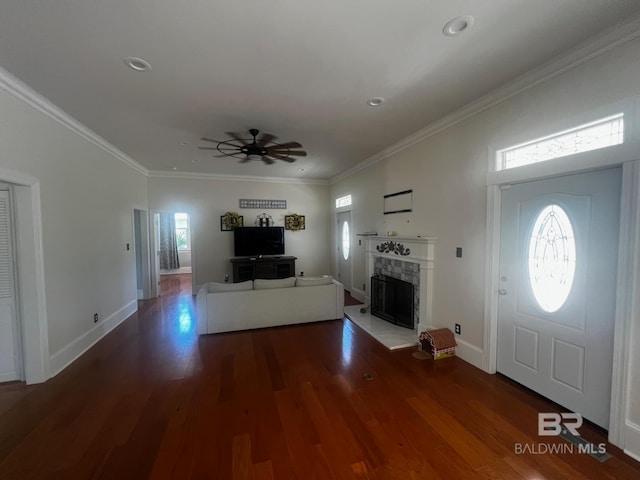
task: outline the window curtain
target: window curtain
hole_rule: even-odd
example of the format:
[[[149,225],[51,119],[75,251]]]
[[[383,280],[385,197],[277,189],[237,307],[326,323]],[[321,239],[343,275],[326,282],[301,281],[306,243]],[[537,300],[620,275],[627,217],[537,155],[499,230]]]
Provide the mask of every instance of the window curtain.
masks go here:
[[[160,269],[176,269],[180,267],[178,255],[175,220],[173,213],[160,213]]]

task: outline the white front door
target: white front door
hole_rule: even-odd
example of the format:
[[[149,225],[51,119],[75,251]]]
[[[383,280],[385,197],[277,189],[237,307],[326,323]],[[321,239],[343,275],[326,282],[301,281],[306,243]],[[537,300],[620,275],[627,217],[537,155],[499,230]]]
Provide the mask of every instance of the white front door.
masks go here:
[[[617,168],[518,184],[503,190],[500,247],[500,279],[498,329],[497,370],[505,375],[604,428],[609,426],[613,338],[615,306],[621,170]]]
[[[351,260],[352,254],[351,250],[353,233],[351,226],[351,211],[337,213],[337,224],[338,266],[338,279],[344,286],[346,290],[351,291],[352,287],[351,270]]]
[[[22,379],[21,360],[21,346],[16,307],[15,276],[13,250],[13,238],[11,216],[11,209],[8,191],[0,191],[0,382]]]

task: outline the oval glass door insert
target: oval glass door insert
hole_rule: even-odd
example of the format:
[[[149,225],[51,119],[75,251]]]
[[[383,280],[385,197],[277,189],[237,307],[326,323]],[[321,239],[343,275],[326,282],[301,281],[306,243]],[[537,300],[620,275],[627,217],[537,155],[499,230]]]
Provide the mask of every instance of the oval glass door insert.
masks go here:
[[[554,313],[562,307],[570,294],[574,279],[576,264],[576,247],[574,233],[570,219],[564,210],[558,204],[551,204],[542,209],[536,219],[529,240],[528,275],[533,295],[540,308],[547,313]]]
[[[342,229],[342,252],[344,260],[346,260],[349,258],[350,250],[350,238],[349,225],[347,221],[344,221]]]

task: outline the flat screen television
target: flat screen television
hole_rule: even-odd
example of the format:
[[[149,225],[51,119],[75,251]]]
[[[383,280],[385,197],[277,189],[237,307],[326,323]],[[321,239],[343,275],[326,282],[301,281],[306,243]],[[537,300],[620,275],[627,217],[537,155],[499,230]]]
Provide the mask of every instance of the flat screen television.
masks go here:
[[[234,255],[237,257],[250,257],[263,255],[283,255],[285,251],[285,244],[284,227],[238,227],[234,229]]]

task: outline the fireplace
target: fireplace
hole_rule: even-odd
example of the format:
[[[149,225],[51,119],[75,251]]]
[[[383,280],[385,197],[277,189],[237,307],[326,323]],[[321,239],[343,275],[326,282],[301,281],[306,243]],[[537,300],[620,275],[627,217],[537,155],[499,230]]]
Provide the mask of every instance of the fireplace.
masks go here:
[[[371,314],[397,325],[411,329],[414,329],[414,285],[403,280],[384,275],[376,274],[371,277]]]

